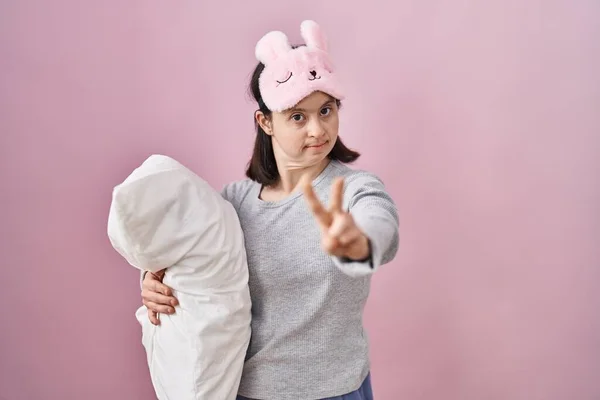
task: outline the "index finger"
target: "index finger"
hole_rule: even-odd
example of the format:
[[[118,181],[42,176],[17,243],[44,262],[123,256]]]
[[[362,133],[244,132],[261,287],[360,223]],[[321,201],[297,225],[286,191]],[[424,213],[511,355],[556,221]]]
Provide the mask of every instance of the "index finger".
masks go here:
[[[304,179],[302,185],[304,195],[309,207],[317,220],[317,221],[323,225],[328,226],[331,224],[332,220],[331,216],[323,206],[315,194],[312,186],[312,182],[308,179]]]
[[[333,183],[331,188],[331,192],[330,209],[333,212],[337,212],[341,213],[342,211],[343,196],[344,182],[343,178],[336,178]]]
[[[166,296],[171,296],[172,294],[171,289],[167,286],[161,282],[153,279],[146,283],[145,281],[144,286],[151,291],[157,293],[162,294]]]

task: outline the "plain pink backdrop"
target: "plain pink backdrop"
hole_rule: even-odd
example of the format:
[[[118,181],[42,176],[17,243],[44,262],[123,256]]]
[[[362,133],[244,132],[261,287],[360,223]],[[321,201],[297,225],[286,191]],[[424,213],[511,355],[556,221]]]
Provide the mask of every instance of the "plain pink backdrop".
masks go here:
[[[364,154],[358,165],[382,176],[401,212],[401,249],[396,260],[375,275],[366,320],[372,344],[374,390],[378,400],[592,400],[600,398],[600,32],[598,1],[387,1],[176,1],[1,1],[0,5],[0,400],[146,400],[153,395],[134,312],[141,302],[137,273],[110,247],[105,230],[111,189],[151,153],[165,153],[182,161],[217,187],[242,176],[253,138],[252,113],[255,107],[245,96],[246,84],[255,62],[254,43],[269,29],[283,29],[297,42],[302,19],[315,19],[327,30],[334,57],[348,85],[341,135]]]

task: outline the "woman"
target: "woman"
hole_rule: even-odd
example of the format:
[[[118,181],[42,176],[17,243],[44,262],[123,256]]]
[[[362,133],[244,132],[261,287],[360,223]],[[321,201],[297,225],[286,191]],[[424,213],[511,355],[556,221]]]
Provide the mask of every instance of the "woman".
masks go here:
[[[398,249],[398,217],[395,205],[379,179],[373,174],[351,169],[344,164],[357,160],[359,154],[347,148],[338,136],[340,101],[343,95],[327,53],[326,40],[315,22],[305,20],[300,27],[306,46],[291,47],[282,32],[272,32],[264,36],[255,47],[259,63],[251,79],[250,89],[260,109],[255,113],[256,139],[253,154],[246,172],[248,179],[226,185],[221,194],[235,206],[244,234],[250,274],[249,283],[252,301],[252,334],[239,391],[239,399],[281,400],[292,399],[372,399],[368,342],[362,325],[363,312],[369,291],[371,275],[382,265],[392,260]],[[152,323],[159,324],[157,313],[174,313],[177,302],[169,288],[162,284],[160,275],[146,274],[142,284],[142,297]],[[321,204],[329,202],[327,209]]]

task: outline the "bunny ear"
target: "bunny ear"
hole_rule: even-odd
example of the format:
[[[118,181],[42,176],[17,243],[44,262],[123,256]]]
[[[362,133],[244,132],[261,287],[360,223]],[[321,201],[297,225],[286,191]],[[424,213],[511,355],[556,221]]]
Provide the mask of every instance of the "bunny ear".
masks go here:
[[[263,36],[258,42],[255,49],[255,55],[258,61],[266,65],[277,59],[281,55],[290,51],[291,49],[287,36],[283,33],[279,31],[272,31]]]
[[[301,35],[305,42],[308,47],[312,48],[316,48],[321,50],[327,53],[327,40],[322,30],[319,25],[315,22],[311,20],[307,20],[302,22],[301,27]]]

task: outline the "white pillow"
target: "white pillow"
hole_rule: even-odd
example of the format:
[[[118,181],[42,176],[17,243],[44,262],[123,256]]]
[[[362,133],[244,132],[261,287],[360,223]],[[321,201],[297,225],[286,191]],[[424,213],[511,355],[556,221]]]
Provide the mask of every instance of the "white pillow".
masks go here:
[[[152,155],[122,183],[114,188],[108,221],[108,235],[114,249],[136,268],[154,272],[167,267],[164,283],[172,288],[180,304],[173,315],[160,314],[161,323],[158,327],[150,323],[145,305],[137,309],[136,316],[142,327],[142,342],[145,348],[151,377],[158,399],[232,400],[236,397],[250,336],[251,304],[248,286],[248,268],[242,230],[234,207],[206,182],[184,166],[167,156]]]

